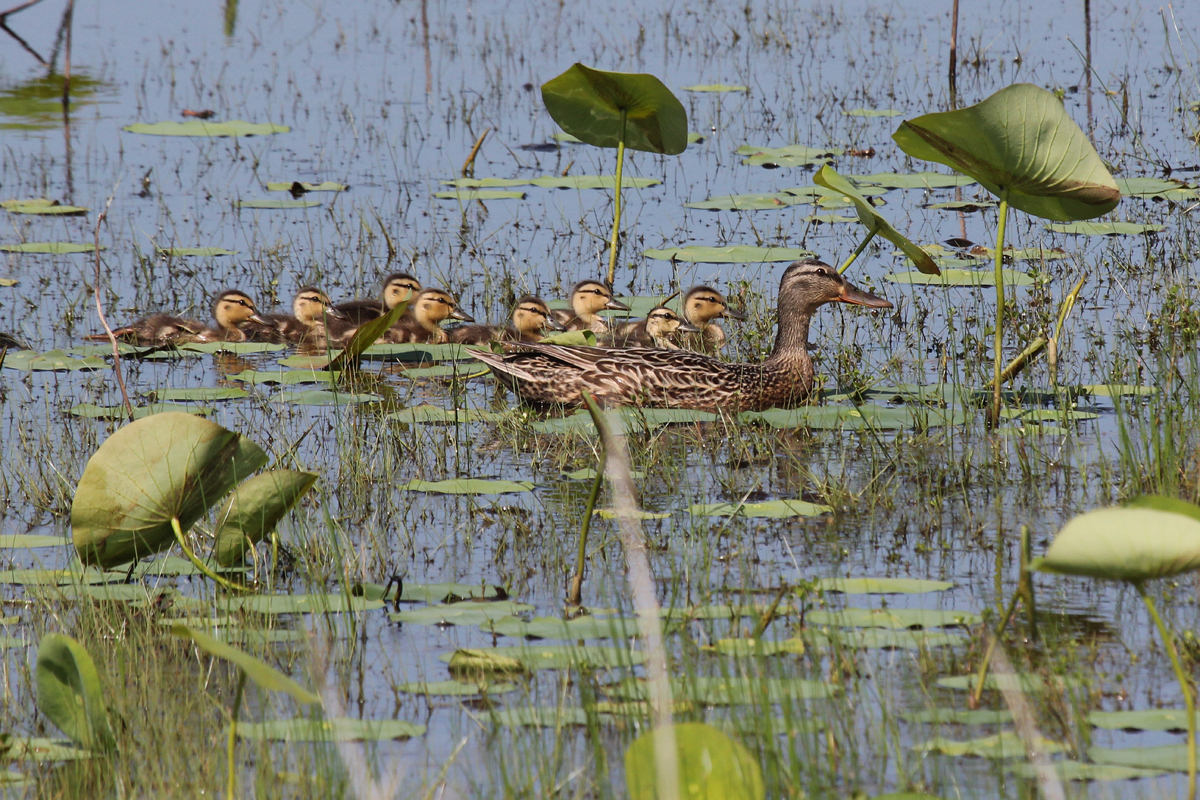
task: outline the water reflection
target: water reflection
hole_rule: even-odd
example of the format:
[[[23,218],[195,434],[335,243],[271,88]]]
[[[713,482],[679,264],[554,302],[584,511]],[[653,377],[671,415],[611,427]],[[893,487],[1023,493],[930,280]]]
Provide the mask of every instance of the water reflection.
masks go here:
[[[37,130],[57,128],[64,124],[64,118],[62,101],[63,77],[57,74],[51,74],[0,88],[0,129]],[[71,78],[71,101],[72,110],[95,104],[100,93],[111,89],[111,84],[74,69]]]

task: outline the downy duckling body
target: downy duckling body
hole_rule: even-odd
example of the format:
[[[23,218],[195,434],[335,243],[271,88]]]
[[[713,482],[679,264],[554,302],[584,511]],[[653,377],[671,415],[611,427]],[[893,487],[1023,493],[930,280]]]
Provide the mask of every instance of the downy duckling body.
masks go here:
[[[313,286],[306,286],[299,290],[293,300],[292,315],[280,314],[263,315],[265,322],[248,330],[252,340],[282,343],[302,344],[317,347],[325,346],[329,333],[326,326],[326,318],[340,321],[344,320],[344,315],[332,307],[330,299],[324,292]]]
[[[367,322],[380,317],[400,303],[408,301],[421,291],[422,287],[419,281],[412,275],[403,272],[390,274],[385,280],[381,299],[365,298],[357,299],[338,304],[334,308],[344,314],[348,323],[353,326],[359,326]]]
[[[159,346],[189,342],[248,341],[253,325],[266,323],[264,318],[259,315],[252,299],[242,291],[228,290],[218,296],[213,307],[214,327],[194,320],[163,314],[157,314],[113,330],[114,337],[141,346]],[[108,341],[108,333],[85,336],[88,341]]]
[[[688,291],[683,302],[683,313],[689,323],[699,330],[681,338],[683,347],[700,352],[715,354],[725,346],[727,339],[725,332],[714,320],[728,318],[742,321],[746,320],[746,313],[739,309],[730,308],[722,294],[709,286],[697,286]]]
[[[474,322],[473,318],[458,308],[457,301],[450,293],[435,289],[426,289],[418,294],[400,320],[380,337],[379,341],[389,343],[444,343],[448,341],[447,332],[441,328],[441,323],[447,319],[454,319],[466,322]]]
[[[680,349],[675,339],[684,334],[699,334],[699,329],[683,320],[677,313],[664,306],[657,306],[650,311],[645,319],[622,328],[607,335],[600,340],[600,346],[608,348],[649,348]]]
[[[590,330],[601,335],[609,332],[609,327],[605,320],[598,315],[599,311],[606,309],[628,311],[629,307],[615,299],[611,290],[603,283],[593,280],[586,280],[580,282],[573,287],[570,298],[571,311],[556,309],[552,312],[554,316],[568,331],[579,330]]]
[[[467,325],[455,327],[447,332],[449,341],[464,344],[484,344],[494,341],[527,342],[537,342],[545,335],[547,330],[561,331],[565,328],[552,314],[546,303],[539,298],[527,295],[520,298],[515,305],[509,325],[503,328],[485,325]]]
[[[733,413],[777,407],[790,407],[809,402],[816,374],[807,348],[811,319],[819,306],[836,301],[874,308],[891,308],[890,302],[853,286],[832,267],[812,258],[792,263],[782,275],[778,300],[778,330],[772,354],[762,363],[727,363],[706,355],[683,350],[590,348],[545,344],[521,344],[504,354],[472,349],[471,355],[487,364],[498,379],[527,401],[582,406],[584,392],[589,392],[603,405],[640,405],[650,407],[680,408]]]

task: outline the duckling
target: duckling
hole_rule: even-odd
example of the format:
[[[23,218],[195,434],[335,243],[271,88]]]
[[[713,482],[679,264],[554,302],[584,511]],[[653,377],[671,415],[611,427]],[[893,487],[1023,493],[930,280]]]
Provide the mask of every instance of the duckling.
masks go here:
[[[560,331],[565,329],[562,323],[555,319],[544,301],[537,297],[526,295],[518,300],[512,314],[510,325],[503,328],[484,325],[468,325],[455,327],[447,332],[450,342],[466,344],[485,344],[491,341],[536,342],[544,337],[546,329]]]
[[[28,350],[32,348],[11,334],[0,332],[0,350]]]
[[[113,330],[114,336],[124,341],[141,346],[161,346],[186,342],[247,341],[252,333],[254,324],[265,324],[266,320],[259,315],[252,299],[242,291],[230,290],[219,295],[214,303],[213,314],[216,326],[209,326],[197,321],[164,314],[157,314]],[[105,333],[85,336],[86,341],[107,341],[109,336]]]
[[[380,337],[379,341],[387,343],[444,343],[448,341],[447,332],[439,325],[446,319],[455,319],[467,322],[474,322],[473,318],[458,308],[456,299],[447,292],[435,289],[426,289],[418,294],[400,320]]]
[[[727,338],[724,329],[713,321],[724,317],[741,321],[746,320],[746,313],[742,310],[730,308],[722,294],[709,286],[698,286],[689,290],[683,301],[683,312],[688,322],[698,329],[697,333],[690,334],[682,338],[682,345],[688,349],[711,354],[718,352],[725,346]]]
[[[680,334],[699,334],[701,330],[686,322],[672,310],[660,305],[652,309],[644,320],[608,334],[600,340],[599,346],[609,348],[642,347],[651,348],[680,349],[673,339]]]
[[[300,289],[294,298],[292,315],[274,314],[263,315],[263,323],[246,330],[252,340],[321,346],[327,341],[326,317],[344,321],[345,315],[331,306],[330,298],[322,291],[310,285]]]
[[[334,308],[346,315],[347,321],[356,327],[371,320],[376,319],[402,302],[408,301],[422,290],[420,282],[410,274],[401,272],[387,276],[385,281],[381,301],[373,298],[361,298],[338,304]]]
[[[593,280],[585,280],[575,285],[570,294],[571,311],[557,309],[552,312],[557,320],[564,325],[566,330],[591,330],[598,334],[605,334],[610,330],[605,320],[598,316],[598,312],[605,309],[629,311],[629,307],[614,298],[611,290],[603,283]]]

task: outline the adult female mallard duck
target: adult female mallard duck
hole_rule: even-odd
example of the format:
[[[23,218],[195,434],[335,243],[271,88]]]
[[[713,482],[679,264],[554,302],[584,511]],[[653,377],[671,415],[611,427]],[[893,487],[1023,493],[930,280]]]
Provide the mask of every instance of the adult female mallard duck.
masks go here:
[[[599,343],[602,348],[649,348],[680,349],[675,339],[682,334],[699,334],[700,330],[682,319],[677,313],[664,306],[658,306],[650,310],[645,320],[625,326],[602,337]]]
[[[475,322],[473,318],[458,308],[457,300],[450,293],[436,289],[427,289],[418,294],[400,320],[380,337],[379,341],[387,343],[444,343],[448,341],[447,332],[441,328],[441,323],[447,319],[453,319],[469,322]]]
[[[448,331],[449,342],[467,344],[484,344],[494,341],[527,342],[536,342],[545,336],[547,330],[561,331],[565,328],[551,313],[545,302],[534,296],[527,295],[520,298],[515,305],[509,326],[501,328],[485,325],[466,325],[453,328]]]
[[[300,289],[294,298],[291,315],[281,314],[263,315],[263,322],[246,330],[252,340],[285,343],[301,344],[312,347],[324,347],[329,336],[326,322],[327,318],[344,322],[344,315],[333,307],[327,294],[315,287],[307,286]]]
[[[598,334],[606,334],[610,329],[605,320],[598,315],[599,311],[607,309],[628,311],[629,307],[614,298],[613,293],[605,284],[594,280],[583,280],[573,287],[570,298],[571,311],[556,309],[552,312],[554,316],[568,331],[581,330],[590,330]]]
[[[359,326],[369,321],[380,317],[400,303],[408,301],[423,289],[420,282],[410,274],[401,272],[389,275],[385,280],[381,299],[361,298],[337,304],[334,308],[344,314],[348,323],[353,326]]]
[[[722,349],[726,342],[726,334],[722,327],[713,320],[727,318],[744,321],[747,315],[744,311],[730,307],[721,293],[709,286],[698,286],[688,290],[683,302],[683,313],[689,323],[699,331],[683,338],[683,347],[701,352],[712,354]]]
[[[891,308],[890,302],[853,286],[831,266],[812,258],[791,263],[782,276],[778,301],[778,329],[773,352],[760,364],[728,363],[691,351],[634,348],[623,350],[540,344],[517,345],[506,355],[472,350],[471,355],[487,364],[498,379],[528,401],[581,406],[584,391],[591,393],[599,404],[628,405],[734,412],[800,405],[809,399],[816,374],[806,346],[812,316],[821,305],[832,302],[845,302],[873,308]]]
[[[156,314],[113,330],[114,336],[124,341],[141,346],[160,346],[190,342],[243,342],[249,340],[254,324],[265,324],[266,320],[258,314],[254,301],[245,293],[235,290],[228,290],[219,295],[214,303],[213,312],[215,327],[196,321],[164,314]],[[85,336],[87,341],[108,341],[108,333]]]

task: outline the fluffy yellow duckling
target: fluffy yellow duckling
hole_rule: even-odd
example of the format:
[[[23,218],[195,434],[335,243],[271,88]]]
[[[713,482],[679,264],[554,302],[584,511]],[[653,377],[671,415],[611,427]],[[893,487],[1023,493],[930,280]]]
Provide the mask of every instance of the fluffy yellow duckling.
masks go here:
[[[503,328],[485,325],[470,325],[458,326],[448,331],[449,342],[468,344],[485,344],[491,341],[536,342],[543,338],[547,330],[561,331],[565,328],[552,314],[544,301],[537,297],[526,295],[518,300],[512,314],[510,324]]]
[[[387,343],[444,343],[448,341],[447,332],[441,328],[441,323],[449,318],[467,322],[474,322],[473,318],[458,308],[457,300],[450,293],[435,289],[426,289],[416,296],[403,317],[378,340]]]
[[[243,292],[229,289],[218,296],[213,307],[214,327],[194,320],[163,314],[156,314],[113,330],[114,335],[121,340],[141,346],[159,346],[188,342],[209,342],[222,341],[241,342],[249,340],[255,324],[265,324],[266,320],[258,312],[253,300]],[[109,336],[105,333],[83,337],[89,341],[107,341]]]
[[[381,300],[370,298],[357,299],[338,304],[334,308],[346,315],[347,322],[354,326],[359,326],[371,320],[376,319],[402,302],[408,301],[422,290],[422,285],[413,275],[401,272],[389,275],[385,281]]]
[[[615,299],[611,290],[603,283],[593,280],[584,280],[574,286],[570,297],[571,311],[557,309],[553,311],[554,316],[568,330],[590,330],[598,334],[605,334],[610,330],[605,320],[598,315],[599,311],[606,309],[628,311],[629,307]]]

